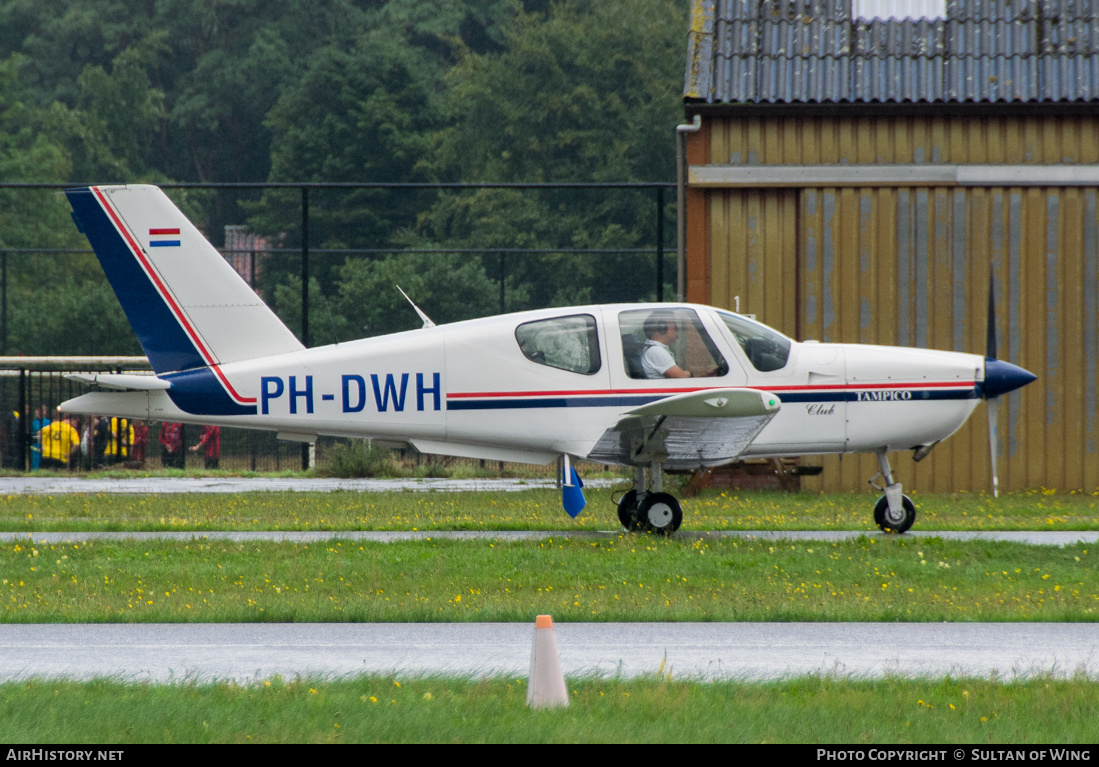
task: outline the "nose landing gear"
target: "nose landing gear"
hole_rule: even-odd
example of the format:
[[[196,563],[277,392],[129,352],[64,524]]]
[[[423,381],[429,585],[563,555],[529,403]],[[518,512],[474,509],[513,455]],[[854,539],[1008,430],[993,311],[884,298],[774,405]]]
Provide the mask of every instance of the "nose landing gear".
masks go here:
[[[916,518],[915,506],[911,499],[902,494],[902,487],[900,483],[894,483],[891,470],[884,449],[876,453],[879,464],[880,473],[871,478],[870,485],[885,493],[874,505],[874,521],[885,532],[901,534],[911,528]],[[879,475],[885,483],[884,487],[876,485],[874,481]]]

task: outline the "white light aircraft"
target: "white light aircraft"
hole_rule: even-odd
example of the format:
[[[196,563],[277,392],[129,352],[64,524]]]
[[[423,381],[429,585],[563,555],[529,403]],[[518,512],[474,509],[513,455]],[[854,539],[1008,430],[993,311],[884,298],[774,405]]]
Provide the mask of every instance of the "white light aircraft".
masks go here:
[[[152,366],[155,375],[72,374],[99,388],[62,404],[65,412],[274,430],[283,439],[309,442],[321,435],[371,439],[388,446],[410,446],[424,453],[544,464],[563,458],[563,504],[574,517],[584,502],[572,459],[635,467],[636,483],[618,502],[619,519],[627,529],[673,533],[683,520],[680,504],[662,488],[663,469],[693,470],[745,458],[864,452],[877,454],[885,491],[874,507],[875,522],[886,531],[905,532],[915,520],[915,508],[892,477],[886,451],[913,450],[916,461],[965,422],[981,398],[990,401],[990,433],[995,434],[995,399],[1035,379],[1028,371],[997,359],[990,325],[989,356],[908,348],[795,341],[741,314],[690,304],[601,305],[537,310],[436,326],[421,312],[423,329],[306,349],[157,186],[132,185],[87,187],[66,191],[77,225],[88,238]]]

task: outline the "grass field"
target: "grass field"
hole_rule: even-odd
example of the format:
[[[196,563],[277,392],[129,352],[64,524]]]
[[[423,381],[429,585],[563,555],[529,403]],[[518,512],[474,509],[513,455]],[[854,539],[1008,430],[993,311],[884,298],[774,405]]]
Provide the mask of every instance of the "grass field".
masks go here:
[[[557,491],[532,489],[524,492],[492,493],[393,492],[385,493],[334,492],[326,493],[271,492],[233,494],[0,496],[0,531],[223,530],[605,530],[618,528],[612,490],[588,490],[589,505],[575,521],[562,511]],[[873,494],[789,494],[778,492],[739,493],[708,491],[698,497],[683,500],[684,530],[876,530],[871,513]],[[984,494],[916,495],[918,530],[1099,530],[1099,494],[1035,492],[1004,494],[998,500]]]
[[[514,679],[462,680],[365,677],[345,681],[273,680],[244,686],[229,684],[126,685],[109,681],[82,683],[35,681],[0,685],[0,741],[10,743],[323,743],[399,742],[432,743],[508,742],[525,743],[616,742],[920,744],[939,743],[1064,745],[1094,743],[1099,710],[1099,685],[1079,680],[1036,679],[1008,684],[976,679],[856,681],[816,677],[761,684],[722,682],[704,684],[655,678],[628,681],[593,679],[569,680],[570,706],[564,710],[532,711],[525,706],[526,681]]]
[[[1064,547],[892,537],[834,542],[671,539],[625,534],[598,541],[570,538],[506,542],[487,540],[427,540],[386,543],[331,541],[316,543],[193,541],[99,541],[58,544],[7,542],[0,547],[0,620],[7,622],[314,622],[529,621],[542,612],[564,621],[1093,621],[1099,618],[1099,579],[1088,544]]]
[[[237,543],[209,540],[46,544],[29,540],[0,544],[0,622],[529,621],[535,613],[551,612],[557,621],[1015,621],[1095,621],[1099,615],[1099,578],[1088,545],[1058,547],[891,536],[834,542],[662,538],[625,534],[595,541],[567,538],[517,542],[426,540],[391,543]],[[365,677],[345,680],[269,680],[251,685],[28,681],[0,685],[0,739],[6,742],[69,743],[268,742],[570,742],[1091,743],[1099,708],[1099,685],[1085,679],[1019,681],[804,678],[775,683],[700,683],[662,678],[627,680],[569,679],[572,705],[564,711],[532,712],[525,707],[526,680],[401,679]],[[589,508],[575,523],[562,512],[555,491],[494,494],[390,493],[266,493],[170,496],[20,496],[0,498],[0,529],[11,531],[208,530],[401,530],[614,529],[617,523],[609,491],[589,491]],[[710,492],[684,502],[685,529],[874,530],[869,511],[872,496]],[[982,494],[916,496],[922,529],[1099,529],[1096,495],[1029,493],[992,499]]]

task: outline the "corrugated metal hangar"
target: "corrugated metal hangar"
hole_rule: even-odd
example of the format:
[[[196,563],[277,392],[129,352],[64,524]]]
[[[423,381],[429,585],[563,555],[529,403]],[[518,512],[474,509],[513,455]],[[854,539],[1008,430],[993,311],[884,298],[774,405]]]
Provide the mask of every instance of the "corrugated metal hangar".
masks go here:
[[[799,339],[915,346],[984,353],[990,271],[996,295],[1000,357],[1038,374],[1038,382],[1010,395],[1001,419],[1000,487],[1015,490],[1045,488],[1095,490],[1099,485],[1099,419],[1096,384],[1099,356],[1099,0],[693,0],[685,90],[686,110],[699,130],[686,132],[686,297],[692,301],[739,309]],[[916,491],[983,491],[991,488],[987,424],[983,409],[924,461],[894,460],[899,480]],[[862,489],[877,467],[873,456],[826,457],[822,475],[802,480],[805,489]]]

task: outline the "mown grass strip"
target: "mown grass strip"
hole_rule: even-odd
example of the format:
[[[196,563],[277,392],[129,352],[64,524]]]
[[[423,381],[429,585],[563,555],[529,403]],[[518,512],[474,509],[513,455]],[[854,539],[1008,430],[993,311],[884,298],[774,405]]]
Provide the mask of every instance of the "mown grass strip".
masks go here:
[[[532,711],[525,706],[526,680],[397,679],[390,677],[367,677],[337,681],[271,679],[248,685],[222,684],[129,685],[103,680],[84,683],[36,681],[0,684],[0,741],[11,743],[335,743],[666,742],[909,744],[1093,744],[1099,709],[1099,685],[1083,680],[1035,679],[1007,684],[975,679],[854,681],[840,678],[810,677],[763,684],[733,682],[697,683],[657,678],[633,680],[569,679],[570,705],[567,709]]]
[[[589,490],[589,507],[574,521],[562,511],[558,492],[534,489],[522,492],[489,493],[392,492],[384,493],[332,492],[327,493],[261,492],[233,494],[0,496],[0,531],[314,530],[606,530],[619,528],[611,490]],[[873,494],[790,494],[775,492],[738,493],[709,491],[696,498],[683,500],[685,530],[875,530],[871,514]],[[916,495],[919,530],[1099,530],[1099,496],[1090,494],[1035,492],[1002,495],[998,500],[984,494]]]
[[[307,544],[200,540],[47,544],[22,542],[0,545],[0,620],[5,622],[526,621],[545,611],[562,621],[1092,621],[1099,619],[1099,579],[1088,544],[1062,547],[895,537],[834,542],[663,539],[626,534],[605,540],[550,539],[518,542],[429,540],[382,544],[332,541]]]

